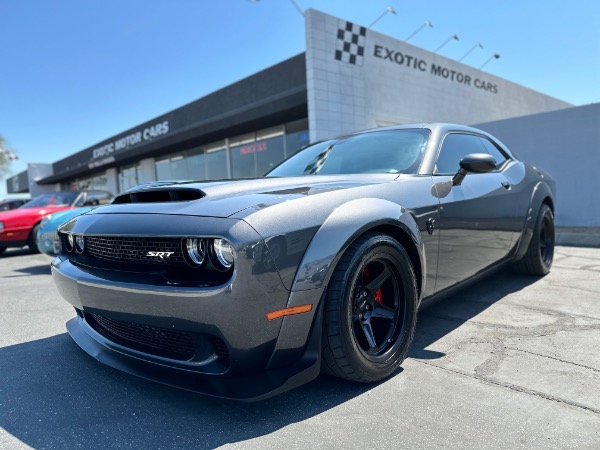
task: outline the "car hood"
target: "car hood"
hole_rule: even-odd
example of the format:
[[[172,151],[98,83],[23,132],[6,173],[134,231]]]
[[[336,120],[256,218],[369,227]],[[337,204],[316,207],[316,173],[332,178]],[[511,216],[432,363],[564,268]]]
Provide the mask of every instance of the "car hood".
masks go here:
[[[153,213],[192,215],[215,217],[229,217],[248,208],[261,209],[283,202],[345,189],[358,188],[369,185],[391,182],[399,176],[395,174],[361,174],[359,175],[313,176],[278,178],[272,177],[197,183],[171,183],[159,182],[140,186],[116,197],[114,203],[93,211],[88,214]]]

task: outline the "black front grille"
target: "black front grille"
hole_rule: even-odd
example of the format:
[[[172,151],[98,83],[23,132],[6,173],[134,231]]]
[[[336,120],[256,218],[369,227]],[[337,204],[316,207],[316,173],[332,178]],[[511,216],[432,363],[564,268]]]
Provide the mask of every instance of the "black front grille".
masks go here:
[[[213,344],[215,351],[216,355],[220,357],[220,358],[224,358],[228,359],[229,358],[229,354],[228,349],[224,341],[217,337],[215,337]]]
[[[192,334],[188,332],[161,328],[145,325],[136,324],[87,313],[85,317],[89,325],[97,332],[106,338],[120,345],[146,353],[171,359],[185,361],[192,359],[195,353],[195,348]]]
[[[141,264],[164,265],[171,265],[175,264],[182,265],[186,265],[181,246],[181,238],[141,237],[107,237],[85,236],[85,242],[86,252],[92,256],[109,260],[130,263]],[[149,256],[148,252],[156,252],[159,256]]]

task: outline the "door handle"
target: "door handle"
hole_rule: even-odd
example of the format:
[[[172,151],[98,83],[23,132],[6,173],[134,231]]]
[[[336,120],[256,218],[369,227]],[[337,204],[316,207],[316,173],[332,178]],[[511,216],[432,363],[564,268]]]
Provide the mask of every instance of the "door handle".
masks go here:
[[[505,189],[509,189],[511,186],[510,182],[506,181],[502,181],[501,183],[502,185]]]

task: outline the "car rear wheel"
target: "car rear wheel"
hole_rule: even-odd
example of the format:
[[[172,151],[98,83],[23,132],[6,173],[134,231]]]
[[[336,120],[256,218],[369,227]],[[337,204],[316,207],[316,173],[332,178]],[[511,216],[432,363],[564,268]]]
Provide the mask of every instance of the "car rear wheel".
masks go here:
[[[355,241],[346,251],[337,266],[330,281],[325,300],[325,317],[322,356],[322,371],[351,381],[374,382],[386,378],[396,370],[405,358],[415,332],[418,298],[415,275],[407,253],[399,243],[388,235],[367,233]]]
[[[40,224],[36,224],[33,228],[28,238],[27,243],[30,249],[33,253],[39,253],[39,249],[37,245],[36,240],[37,233],[40,227]]]
[[[536,220],[531,240],[527,251],[523,258],[515,264],[515,268],[518,272],[526,274],[539,276],[546,275],[550,270],[553,260],[555,241],[554,217],[551,208],[546,204],[542,204]]]

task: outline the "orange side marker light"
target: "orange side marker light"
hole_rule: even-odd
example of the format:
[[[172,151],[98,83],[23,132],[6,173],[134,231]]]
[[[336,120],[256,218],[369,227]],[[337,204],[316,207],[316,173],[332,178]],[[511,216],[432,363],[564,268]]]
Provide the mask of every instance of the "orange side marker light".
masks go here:
[[[287,308],[282,309],[271,312],[266,314],[266,318],[269,320],[273,320],[284,316],[300,314],[312,311],[312,304],[303,305]]]

